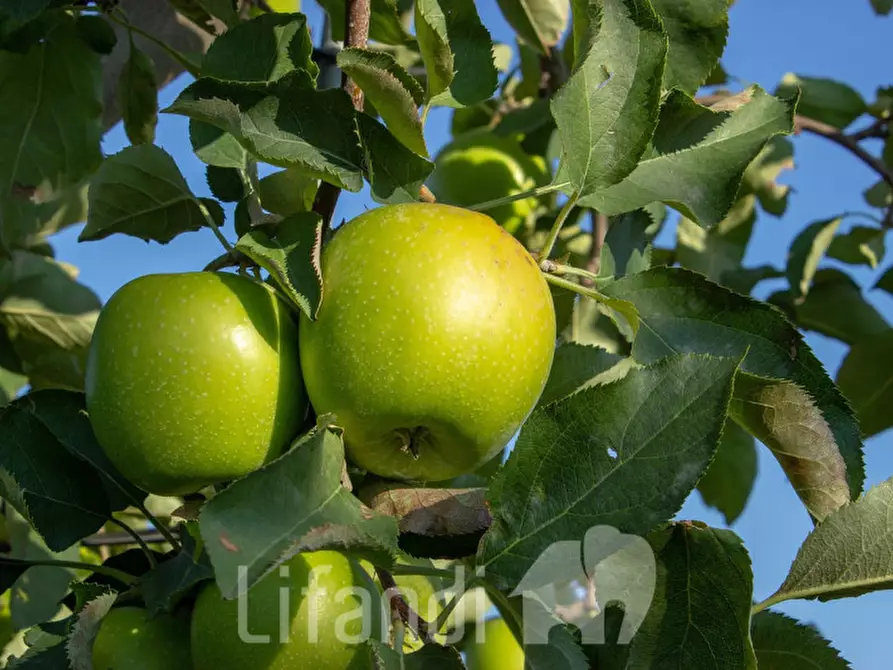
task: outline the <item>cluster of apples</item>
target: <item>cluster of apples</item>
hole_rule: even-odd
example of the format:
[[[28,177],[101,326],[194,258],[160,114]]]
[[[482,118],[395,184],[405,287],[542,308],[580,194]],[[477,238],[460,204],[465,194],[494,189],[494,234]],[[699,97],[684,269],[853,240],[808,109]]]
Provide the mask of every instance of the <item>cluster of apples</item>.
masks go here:
[[[144,276],[124,286],[106,304],[97,323],[88,359],[86,388],[88,413],[99,443],[122,474],[148,492],[181,496],[245,476],[283,454],[306,422],[309,406],[342,427],[347,455],[354,465],[384,478],[437,483],[476,469],[503,449],[535,405],[549,374],[557,331],[551,294],[534,259],[516,239],[488,216],[449,205],[404,204],[370,210],[338,229],[322,255],[323,298],[315,320],[301,314],[299,321],[271,286],[236,274],[212,273]],[[133,648],[156,627],[162,635],[191,628],[191,640],[162,644],[168,655],[158,667],[203,670],[313,668],[317,670],[370,667],[366,647],[333,641],[331,627],[349,604],[294,597],[288,626],[302,632],[311,616],[329,636],[322,644],[250,644],[239,636],[237,601],[225,601],[212,583],[202,591],[186,628],[156,618],[147,623],[144,610],[118,607],[105,618],[94,646],[95,669],[118,668],[108,650],[120,648],[121,630],[133,631]],[[319,561],[330,565],[328,593],[347,587],[365,587],[369,577],[358,565],[334,551],[299,555],[290,562],[293,597]],[[248,610],[257,632],[277,635],[281,629],[278,588],[270,574],[248,593]]]

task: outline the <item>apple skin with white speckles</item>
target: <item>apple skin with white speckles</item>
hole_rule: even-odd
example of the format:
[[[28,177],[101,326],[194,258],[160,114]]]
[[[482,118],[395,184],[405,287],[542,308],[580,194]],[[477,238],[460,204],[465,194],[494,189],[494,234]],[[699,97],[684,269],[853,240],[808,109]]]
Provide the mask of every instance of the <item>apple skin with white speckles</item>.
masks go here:
[[[377,587],[359,564],[332,550],[298,554],[264,577],[243,596],[232,600],[224,600],[216,583],[210,583],[198,596],[193,613],[191,628],[191,648],[195,670],[371,670],[379,665],[373,663],[367,639],[382,640],[386,619]],[[240,631],[256,636],[253,642],[243,641]],[[269,642],[260,641],[259,636],[268,636]]]
[[[503,449],[534,407],[548,376],[554,352],[556,326],[551,294],[535,261],[517,240],[485,215],[441,204],[402,204],[369,211],[338,229],[321,258],[325,294],[316,321],[301,316],[299,345],[306,388],[317,414],[334,413],[352,462],[383,477],[421,481],[442,481],[473,470]]]
[[[144,490],[161,495],[180,495],[248,474],[281,454],[298,431],[307,407],[299,365],[296,324],[286,306],[270,287],[238,275],[205,272],[145,276],[128,283],[113,295],[100,314],[89,350],[86,377],[86,400],[90,419],[100,445],[122,474]]]

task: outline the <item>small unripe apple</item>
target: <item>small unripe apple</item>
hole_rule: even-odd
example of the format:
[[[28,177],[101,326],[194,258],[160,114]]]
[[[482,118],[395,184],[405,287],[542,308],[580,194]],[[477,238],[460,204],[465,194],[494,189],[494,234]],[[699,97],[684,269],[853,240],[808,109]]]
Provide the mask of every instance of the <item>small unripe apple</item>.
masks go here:
[[[502,618],[488,620],[483,624],[483,631],[475,631],[475,637],[462,647],[466,655],[466,666],[468,670],[525,670],[525,658],[523,650]],[[482,640],[478,641],[478,634],[482,634]]]
[[[192,670],[189,635],[189,622],[164,615],[150,619],[146,610],[138,607],[120,607],[111,610],[102,620],[92,648],[92,670]]]
[[[91,343],[86,370],[86,400],[90,419],[100,445],[123,475],[148,492],[164,495],[178,495],[197,491],[208,485],[244,476],[280,454],[295,435],[307,408],[299,366],[296,325],[288,309],[270,287],[239,275],[196,273],[145,276],[128,283],[113,295],[100,314]]]
[[[373,209],[339,228],[321,257],[325,293],[316,321],[302,317],[300,329],[301,363],[309,396],[317,414],[332,413],[343,430],[348,455],[357,465],[382,477],[439,482],[475,469],[503,449],[536,404],[550,371],[555,341],[555,318],[550,291],[534,259],[513,237],[486,215],[441,204],[402,204]]]
[[[263,578],[248,591],[240,614],[240,600],[224,600],[216,584],[210,584],[199,594],[193,613],[191,633],[194,670],[371,670],[373,666],[367,639],[382,639],[382,605],[377,587],[358,564],[338,552],[320,551],[297,555]]]
[[[428,184],[440,203],[462,206],[470,206],[525,192],[549,183],[550,177],[545,161],[541,157],[528,155],[513,137],[496,137],[490,130],[478,129],[461,136],[443,148],[436,158],[436,167]],[[487,213],[508,231],[514,233],[532,217],[538,206],[537,198],[526,198],[490,209]]]

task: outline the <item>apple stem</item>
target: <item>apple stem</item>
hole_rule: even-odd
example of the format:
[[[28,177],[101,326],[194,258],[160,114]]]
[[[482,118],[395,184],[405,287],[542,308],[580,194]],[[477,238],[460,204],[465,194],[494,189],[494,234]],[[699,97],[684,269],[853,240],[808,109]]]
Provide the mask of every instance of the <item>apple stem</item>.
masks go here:
[[[595,273],[583,269],[568,265],[561,264],[550,260],[543,260],[540,264],[540,269],[548,275],[563,276],[576,276],[587,280],[595,284],[599,283],[604,284],[610,282],[609,278],[600,277]]]
[[[571,211],[575,207],[579,197],[577,193],[573,193],[559,212],[557,216],[544,246],[539,255],[539,260],[544,261],[548,259],[552,252],[561,230]]]

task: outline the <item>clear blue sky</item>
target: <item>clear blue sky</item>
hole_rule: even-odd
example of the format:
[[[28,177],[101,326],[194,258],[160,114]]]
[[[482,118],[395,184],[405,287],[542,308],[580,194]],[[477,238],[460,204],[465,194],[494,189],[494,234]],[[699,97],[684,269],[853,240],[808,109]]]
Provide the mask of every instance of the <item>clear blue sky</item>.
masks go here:
[[[731,12],[731,35],[723,61],[728,71],[746,83],[758,83],[771,91],[786,71],[846,80],[870,100],[877,86],[893,84],[889,47],[893,33],[893,19],[875,17],[867,0],[738,0]],[[745,261],[752,265],[770,263],[783,268],[788,244],[806,223],[845,211],[868,209],[860,195],[877,177],[847,153],[819,138],[803,137],[796,140],[797,170],[784,178],[795,190],[783,221],[764,216],[759,223]],[[182,236],[165,247],[119,236],[96,243],[77,244],[77,228],[54,238],[59,258],[81,267],[83,281],[105,299],[128,280],[147,273],[198,270],[221,250],[209,230]],[[734,527],[750,551],[755,575],[755,597],[762,600],[778,587],[811,523],[774,459],[761,447],[759,477],[747,510]],[[785,604],[777,608],[797,618],[817,624],[858,670],[888,670],[893,667],[893,593],[887,592],[827,603],[799,602]],[[163,115],[158,128],[158,143],[173,154],[194,191],[207,195],[203,167],[191,153],[184,119]],[[893,431],[866,443],[867,486],[874,485],[893,475]],[[847,351],[844,344],[812,334],[807,339],[833,376]],[[493,0],[480,0],[476,3],[495,40],[507,41],[512,37]],[[447,140],[449,113],[444,110],[431,113],[425,131],[433,152]],[[722,527],[722,516],[705,508],[694,493],[679,518],[697,518]],[[373,204],[365,194],[342,196],[336,217],[348,219]],[[893,297],[875,290],[867,297],[893,322]],[[115,128],[104,139],[105,153],[117,152],[126,142],[121,128]],[[166,105],[187,82],[183,78],[164,90],[161,102]],[[321,14],[314,2],[303,0],[312,25],[319,27]],[[859,282],[870,287],[883,270],[856,272]],[[761,298],[783,284],[767,282],[757,290]]]

